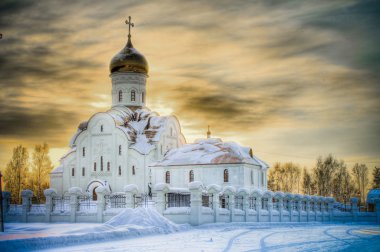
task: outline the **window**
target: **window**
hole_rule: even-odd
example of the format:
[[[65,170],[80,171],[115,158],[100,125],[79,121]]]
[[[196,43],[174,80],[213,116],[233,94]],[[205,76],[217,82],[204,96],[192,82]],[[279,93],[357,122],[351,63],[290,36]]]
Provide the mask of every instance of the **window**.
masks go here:
[[[173,136],[173,130],[174,129],[170,128],[170,136]]]
[[[253,186],[254,182],[254,173],[252,169],[251,171],[251,183]]]
[[[135,175],[135,166],[132,166],[132,175]]]
[[[224,182],[229,182],[229,173],[227,169],[225,169],[224,172]]]
[[[189,175],[189,182],[193,182],[194,180],[194,171],[192,170],[190,170]]]
[[[142,103],[145,103],[145,92],[142,92]]]
[[[101,161],[100,167],[101,165],[101,171],[103,171],[103,156],[101,156],[101,160],[100,163]]]
[[[110,171],[110,162],[107,162],[107,171]]]
[[[262,181],[262,186],[264,186],[264,172],[262,172],[261,175],[261,181],[262,179],[261,183]]]
[[[96,167],[96,162],[94,162],[94,170],[95,172],[97,168]]]
[[[136,98],[136,93],[133,89],[131,92],[131,101],[133,101],[134,102]]]
[[[122,149],[120,148],[122,148],[120,144],[119,146],[119,155],[121,155],[122,151]]]
[[[122,92],[121,89],[118,93],[118,98],[120,103],[122,100]]]
[[[82,176],[85,176],[85,167],[83,167],[82,170]]]
[[[85,157],[85,147],[83,147],[82,150],[82,156]]]
[[[118,169],[118,175],[121,176],[121,166],[119,166]]]
[[[170,173],[168,170],[165,175],[165,182],[168,184],[170,184]]]
[[[72,169],[72,174],[73,178],[75,174],[75,169],[73,167]]]
[[[103,132],[103,125],[100,126],[100,131]]]

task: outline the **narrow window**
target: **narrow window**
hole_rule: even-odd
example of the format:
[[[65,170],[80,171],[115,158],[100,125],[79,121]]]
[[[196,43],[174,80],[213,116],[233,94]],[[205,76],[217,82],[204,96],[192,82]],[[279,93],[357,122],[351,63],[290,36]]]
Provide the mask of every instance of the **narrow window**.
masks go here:
[[[119,166],[118,169],[118,175],[121,176],[121,166]]]
[[[72,174],[73,178],[75,174],[75,169],[73,167],[72,169]]]
[[[122,151],[122,149],[120,148],[122,148],[120,144],[119,146],[119,155],[121,155]]]
[[[136,98],[136,93],[133,89],[131,92],[131,101],[133,101],[134,102]]]
[[[194,180],[194,174],[193,170],[190,170],[189,175],[189,182],[193,182]]]
[[[173,136],[173,130],[174,129],[170,128],[170,136]]]
[[[122,100],[122,91],[120,90],[118,94],[118,97],[120,103]]]
[[[82,156],[85,157],[85,147],[83,147],[82,150]]]
[[[135,166],[132,166],[132,175],[135,175]]]
[[[82,170],[82,176],[85,176],[85,167],[83,167]]]
[[[227,169],[225,169],[224,172],[224,182],[229,182],[229,174]]]
[[[165,182],[168,184],[170,184],[170,173],[168,170],[165,175]]]
[[[103,157],[101,155],[101,165],[100,163],[101,167],[101,171],[103,171]]]
[[[94,162],[94,171],[96,171],[97,167],[96,166],[96,162]]]
[[[145,92],[142,92],[142,103],[145,103]]]
[[[100,131],[103,132],[103,125],[100,126]]]
[[[107,162],[107,171],[110,171],[110,162]]]
[[[251,183],[253,186],[254,182],[254,174],[252,169],[251,171]]]
[[[264,186],[264,171],[263,173],[262,171],[261,176],[262,181],[260,182],[262,182],[262,186]]]

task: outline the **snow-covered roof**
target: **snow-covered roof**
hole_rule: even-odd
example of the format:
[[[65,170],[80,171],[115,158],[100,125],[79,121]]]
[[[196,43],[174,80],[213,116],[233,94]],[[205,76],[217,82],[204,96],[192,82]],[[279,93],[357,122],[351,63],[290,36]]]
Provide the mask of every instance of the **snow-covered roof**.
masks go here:
[[[371,190],[370,190],[367,195],[367,203],[372,204],[376,203],[373,201],[377,198],[380,198],[380,188],[376,188]]]
[[[173,149],[166,153],[163,159],[152,166],[173,166],[190,165],[213,164],[223,164],[246,163],[259,166],[264,169],[269,167],[266,163],[255,156],[250,154],[252,153],[250,148],[241,146],[234,142],[222,142],[222,140],[217,138],[211,138],[207,139],[200,139],[191,144],[187,144],[179,148]]]
[[[62,173],[63,171],[63,167],[64,166],[60,165],[54,169],[51,173],[51,174]]]
[[[106,112],[104,112],[113,118],[117,128],[124,132],[132,143],[131,143],[130,147],[142,154],[147,154],[156,147],[152,143],[159,141],[161,134],[164,130],[164,127],[169,117],[165,116],[160,116],[155,112],[153,112],[146,108],[138,109],[134,111],[124,106],[117,106],[119,107],[114,107]],[[72,138],[70,142],[70,146],[73,146],[77,138],[83,131],[87,130],[88,121],[80,123],[77,131]]]

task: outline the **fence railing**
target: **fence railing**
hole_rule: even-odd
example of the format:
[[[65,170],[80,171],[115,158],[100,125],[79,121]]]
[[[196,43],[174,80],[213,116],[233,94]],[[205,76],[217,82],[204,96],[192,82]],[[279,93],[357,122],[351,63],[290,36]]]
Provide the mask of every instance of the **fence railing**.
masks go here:
[[[78,199],[77,208],[76,210],[80,212],[96,212],[97,210],[97,201],[93,201],[91,196],[87,195],[81,195],[77,197],[79,198]]]
[[[166,196],[166,208],[175,207],[190,207],[190,193],[167,193]]]
[[[205,207],[213,208],[213,195],[211,194],[202,194],[202,206]]]
[[[61,212],[61,213],[70,211],[70,196],[68,195],[64,195],[62,196],[53,196],[52,199],[52,212]]]

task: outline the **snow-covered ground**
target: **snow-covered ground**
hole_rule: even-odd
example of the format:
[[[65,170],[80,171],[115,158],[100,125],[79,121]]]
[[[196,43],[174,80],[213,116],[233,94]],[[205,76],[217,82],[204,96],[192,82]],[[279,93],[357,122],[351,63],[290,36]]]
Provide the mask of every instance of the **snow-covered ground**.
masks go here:
[[[0,251],[24,251],[29,250],[60,251],[64,252],[69,251],[179,251],[183,252],[188,251],[356,251],[380,251],[380,226],[372,224],[330,224],[308,223],[239,223],[209,224],[196,227],[190,227],[186,225],[176,225],[165,219],[156,212],[151,210],[140,210],[125,211],[105,224],[85,224],[81,223],[69,224],[21,223],[6,224],[6,233],[0,235]]]

